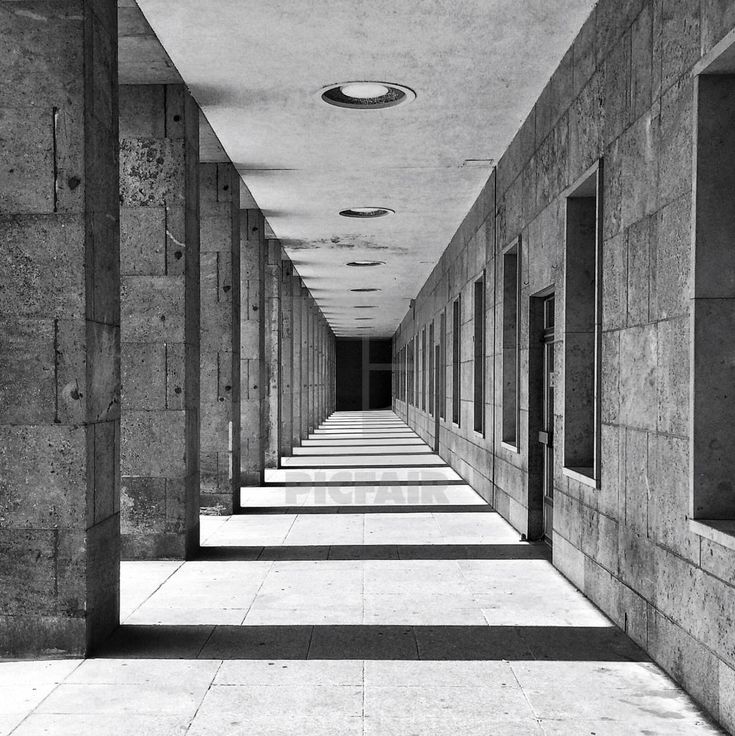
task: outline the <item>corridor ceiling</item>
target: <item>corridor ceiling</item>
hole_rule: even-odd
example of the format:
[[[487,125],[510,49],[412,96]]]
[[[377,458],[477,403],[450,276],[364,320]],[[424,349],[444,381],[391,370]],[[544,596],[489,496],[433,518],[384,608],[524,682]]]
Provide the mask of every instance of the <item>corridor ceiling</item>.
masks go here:
[[[138,0],[138,4],[203,111],[222,144],[338,336],[391,336],[490,174],[493,162],[502,155],[595,3],[591,0],[292,0]],[[407,86],[416,92],[416,99],[400,106],[374,110],[353,110],[327,105],[319,93],[327,85],[356,80],[376,80]],[[396,210],[394,215],[366,221],[339,216],[340,209],[378,205]],[[344,264],[358,260],[384,261],[382,266],[355,268]],[[354,293],[351,288],[379,288],[373,293]],[[377,310],[354,309],[374,304]]]

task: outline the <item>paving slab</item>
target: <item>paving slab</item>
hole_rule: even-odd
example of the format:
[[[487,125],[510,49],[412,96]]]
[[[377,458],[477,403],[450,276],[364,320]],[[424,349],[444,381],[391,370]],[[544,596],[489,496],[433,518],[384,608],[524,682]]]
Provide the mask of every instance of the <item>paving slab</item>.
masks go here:
[[[118,736],[220,736],[306,734],[325,736],[457,736],[714,736],[722,733],[680,688],[554,568],[544,544],[529,544],[456,475],[442,480],[432,475],[446,470],[420,439],[354,439],[307,440],[293,460],[319,463],[326,457],[356,464],[356,470],[290,467],[271,472],[272,486],[242,489],[242,500],[252,506],[245,515],[202,518],[202,557],[185,562],[125,562],[121,567],[121,609],[126,621],[92,659],[0,663],[0,736],[111,734]],[[391,412],[334,415],[324,426],[338,430],[359,428],[361,437],[371,436],[376,423],[390,423]],[[403,466],[375,468],[372,451],[381,446],[434,458],[435,468]],[[296,472],[305,476],[304,485],[286,485]],[[419,472],[431,475],[426,482],[412,480]]]

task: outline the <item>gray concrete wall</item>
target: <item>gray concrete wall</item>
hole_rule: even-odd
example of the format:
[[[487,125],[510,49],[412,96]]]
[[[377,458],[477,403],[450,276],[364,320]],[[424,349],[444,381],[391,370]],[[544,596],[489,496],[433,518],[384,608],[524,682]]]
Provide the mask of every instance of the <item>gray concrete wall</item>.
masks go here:
[[[334,336],[314,299],[301,280],[278,240],[264,238],[265,224],[261,210],[242,210],[241,229],[241,422],[240,432],[241,464],[241,485],[258,486],[261,482],[264,469],[278,467],[281,456],[286,455],[308,435],[309,427],[325,418],[326,405],[317,406],[317,384],[334,383],[334,368],[328,377],[316,359],[318,345],[334,342]]]
[[[0,157],[3,163],[0,184],[0,433],[0,654],[15,656],[83,655],[109,635],[118,624],[120,539],[119,535],[120,341],[119,268],[117,29],[116,2],[4,3],[0,52]]]
[[[291,431],[292,435],[291,446],[298,446],[304,437],[302,433],[301,387],[302,383],[302,319],[301,280],[296,272],[292,269],[291,282],[291,311],[292,315],[291,324],[292,345],[291,349],[292,359],[291,365],[292,375],[291,389],[292,423]]]
[[[602,159],[601,284],[599,320],[600,382],[600,476],[598,484],[563,472],[561,446],[556,450],[553,563],[702,703],[726,728],[735,729],[735,550],[726,535],[710,538],[694,532],[688,517],[692,506],[690,352],[692,344],[692,220],[695,81],[691,69],[735,24],[733,3],[674,0],[602,0],[585,24],[421,291],[395,336],[396,354],[433,319],[437,338],[440,313],[447,314],[446,387],[447,409],[440,433],[440,454],[522,533],[529,532],[536,502],[529,491],[538,480],[538,460],[533,446],[538,388],[533,377],[538,356],[528,332],[534,295],[555,289],[557,327],[555,437],[564,438],[565,215],[567,190]],[[519,452],[501,442],[503,314],[502,251],[521,236],[520,412]],[[485,437],[472,431],[472,287],[483,270],[487,273]],[[459,427],[451,423],[451,303],[462,295],[462,406]],[[433,420],[427,412],[398,400],[396,409],[428,442],[433,440]]]
[[[281,428],[280,423],[281,406],[284,398],[281,392],[281,349],[283,338],[283,326],[281,322],[281,267],[282,249],[279,241],[275,239],[267,239],[265,246],[264,275],[264,337],[265,393],[261,415],[264,450],[264,468],[277,468],[279,463],[280,435]]]
[[[240,177],[231,163],[201,163],[200,169],[201,277],[201,336],[200,367],[201,371],[200,502],[211,513],[230,514],[240,486],[240,442],[232,440],[239,437],[240,407],[240,359],[239,350],[240,328]]]
[[[240,322],[241,340],[240,353],[241,407],[240,439],[241,455],[240,483],[244,486],[256,486],[260,484],[264,464],[261,431],[261,404],[265,394],[263,385],[264,369],[261,358],[263,352],[261,318],[264,313],[264,298],[262,294],[263,265],[262,261],[265,245],[265,228],[262,213],[255,209],[241,210],[241,299]]]
[[[291,455],[293,444],[293,399],[292,382],[294,373],[293,299],[292,295],[294,281],[292,264],[286,255],[282,252],[280,268],[281,292],[281,308],[280,313],[281,327],[280,384],[280,393],[281,397],[280,412],[279,456]]]
[[[122,453],[121,520],[124,557],[135,559],[183,558],[193,553],[199,545],[200,267],[198,121],[199,109],[184,85],[123,85],[120,89],[120,159],[121,275]]]

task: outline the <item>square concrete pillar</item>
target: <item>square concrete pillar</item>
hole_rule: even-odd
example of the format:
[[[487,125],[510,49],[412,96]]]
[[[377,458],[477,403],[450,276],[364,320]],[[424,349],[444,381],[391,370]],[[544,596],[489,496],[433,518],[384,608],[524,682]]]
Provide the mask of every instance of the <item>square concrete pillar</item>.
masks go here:
[[[309,302],[310,335],[309,348],[309,359],[310,363],[309,382],[309,399],[310,405],[309,418],[309,422],[311,429],[317,428],[318,424],[317,397],[318,355],[317,347],[318,341],[318,311],[312,297],[310,295]]]
[[[261,211],[257,209],[241,210],[241,246],[240,261],[241,265],[240,354],[241,415],[240,430],[240,483],[244,486],[256,486],[261,483],[264,465],[264,452],[261,428],[261,408],[265,395],[266,372],[262,357],[264,349],[264,333],[261,328],[262,316],[265,311],[265,296],[263,291],[265,242],[265,222]]]
[[[308,290],[301,281],[300,288],[301,314],[301,384],[300,397],[301,431],[302,438],[307,438],[311,430],[310,423],[310,413],[309,386],[311,365],[310,360],[310,308],[309,303],[310,295]]]
[[[2,43],[0,47],[0,157],[3,171],[0,180],[0,497],[0,654],[14,656],[83,655],[109,635],[119,622],[119,280],[117,26],[115,2],[24,2],[2,3]]]
[[[317,390],[318,422],[320,423],[324,418],[324,349],[325,333],[324,318],[320,311],[318,311],[319,323],[319,338],[318,342],[319,362],[319,368]]]
[[[240,177],[232,163],[208,163],[200,163],[200,232],[201,236],[200,283],[201,305],[200,396],[201,427],[200,440],[200,504],[212,513],[231,514],[240,489],[240,255]]]
[[[130,559],[182,559],[190,556],[199,545],[199,422],[200,274],[198,107],[184,85],[122,86],[120,92],[121,309],[122,359],[122,517],[123,557]]]
[[[265,394],[261,411],[264,463],[264,468],[277,468],[279,464],[280,406],[280,326],[281,246],[279,240],[269,238],[266,242],[266,252],[264,260],[264,284],[263,288],[265,307],[262,317],[261,328],[263,332],[264,362],[266,371]]]
[[[336,339],[333,333],[330,332],[330,364],[329,387],[329,393],[330,397],[329,402],[329,410],[330,414],[336,410]]]
[[[292,271],[291,282],[292,328],[292,362],[292,387],[291,394],[292,416],[292,446],[299,446],[304,436],[302,432],[303,424],[301,404],[302,384],[302,319],[303,301],[301,295],[302,286],[298,274]]]
[[[318,413],[318,422],[320,423],[325,418],[324,391],[324,356],[325,328],[323,316],[319,312],[319,337],[318,342],[319,362],[318,385],[317,383],[318,393],[317,397]]]
[[[293,267],[290,260],[282,254],[281,266],[280,357],[280,440],[279,453],[281,457],[291,455],[293,446],[293,403],[292,391],[293,369],[293,301],[292,297],[293,277]]]
[[[315,337],[314,341],[315,359],[314,398],[314,425],[318,426],[322,420],[321,411],[321,401],[320,397],[321,389],[321,372],[322,366],[321,351],[322,329],[322,320],[321,313],[315,304]]]

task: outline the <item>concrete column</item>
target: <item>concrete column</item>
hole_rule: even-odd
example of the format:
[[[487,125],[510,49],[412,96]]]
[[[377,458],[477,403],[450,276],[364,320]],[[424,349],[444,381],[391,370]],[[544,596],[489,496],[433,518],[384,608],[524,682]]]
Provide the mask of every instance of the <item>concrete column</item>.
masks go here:
[[[327,357],[328,349],[328,324],[325,318],[323,318],[322,341],[322,418],[325,419],[328,413],[327,390],[327,365],[328,361]]]
[[[15,656],[82,655],[115,629],[119,616],[119,247],[117,144],[117,26],[115,2],[42,3],[20,1],[2,4],[2,43],[0,47],[0,144],[2,163],[0,198],[0,498],[0,654]]]
[[[330,353],[329,357],[330,361],[329,371],[329,409],[330,413],[336,410],[336,372],[335,353],[336,345],[334,336],[330,333]]]
[[[240,485],[256,486],[260,484],[263,470],[263,449],[261,439],[261,405],[265,390],[264,365],[261,359],[264,335],[260,328],[265,302],[262,284],[264,272],[263,255],[265,250],[264,223],[262,212],[256,209],[241,210],[241,344],[240,348],[241,408],[240,442],[241,454]]]
[[[281,457],[291,455],[293,446],[293,406],[292,391],[293,369],[293,301],[292,297],[293,275],[293,268],[289,259],[284,255],[281,262],[281,312],[280,335],[280,441],[279,453]]]
[[[239,493],[240,481],[240,349],[240,213],[239,208],[240,178],[232,163],[201,163],[200,167],[201,273],[201,349],[200,353],[201,401],[200,467],[201,505],[225,514],[231,514]]]
[[[120,148],[122,372],[122,530],[123,556],[129,559],[187,558],[198,548],[199,540],[199,353],[200,342],[198,108],[184,85],[121,86],[120,91]]]
[[[315,426],[318,426],[322,420],[322,407],[321,396],[322,374],[322,340],[323,336],[322,323],[322,315],[316,307],[316,331],[315,340],[316,362],[315,389]]]
[[[317,370],[315,345],[316,341],[316,314],[314,302],[309,294],[308,302],[309,344],[308,342],[309,356],[308,393],[308,419],[310,432],[317,426],[316,419],[315,390],[316,370]]]
[[[309,375],[310,371],[309,350],[309,341],[310,337],[309,326],[309,293],[302,281],[300,287],[302,321],[301,338],[301,392],[300,390],[301,434],[302,438],[308,437],[310,431],[309,412]]]
[[[264,260],[264,282],[265,310],[263,314],[261,328],[264,333],[264,362],[266,373],[266,389],[261,414],[263,424],[264,468],[277,468],[279,463],[280,407],[280,312],[281,250],[280,241],[270,238],[266,243],[266,256]]]
[[[292,446],[299,446],[303,438],[302,431],[303,423],[301,406],[302,382],[302,321],[303,301],[301,295],[301,281],[297,274],[293,272],[291,278],[292,328],[292,390],[291,394],[292,402]]]
[[[324,399],[324,389],[325,383],[324,379],[325,369],[324,371],[326,348],[326,342],[327,336],[325,318],[320,312],[319,317],[319,421],[322,422],[326,415],[326,402]]]
[[[331,333],[330,342],[330,413],[336,411],[336,337]]]
[[[319,427],[318,415],[319,411],[317,405],[317,393],[316,388],[319,371],[319,353],[317,349],[319,336],[319,311],[313,299],[309,299],[309,303],[311,315],[311,363],[312,367],[309,385],[309,398],[311,402],[311,427]]]

